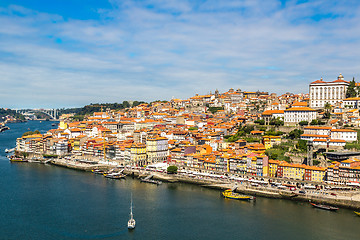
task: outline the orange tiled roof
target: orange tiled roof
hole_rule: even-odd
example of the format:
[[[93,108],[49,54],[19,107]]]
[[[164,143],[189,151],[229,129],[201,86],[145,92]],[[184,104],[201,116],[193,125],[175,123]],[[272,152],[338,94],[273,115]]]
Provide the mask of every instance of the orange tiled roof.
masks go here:
[[[349,129],[332,129],[331,132],[357,132],[355,130]]]
[[[307,107],[291,107],[291,108],[284,110],[287,111],[315,111],[317,110]]]
[[[284,112],[284,110],[267,110],[263,112],[262,115],[268,115],[279,114],[283,114]]]

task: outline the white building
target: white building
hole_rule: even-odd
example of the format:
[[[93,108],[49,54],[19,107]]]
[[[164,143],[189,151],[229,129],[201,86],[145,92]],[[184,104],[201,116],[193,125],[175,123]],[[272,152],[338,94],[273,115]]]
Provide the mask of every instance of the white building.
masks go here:
[[[148,138],[146,142],[146,152],[148,157],[148,161],[152,163],[157,162],[161,162],[167,160],[168,154],[169,156],[168,147],[168,139],[164,137],[155,137],[153,138]]]
[[[331,132],[330,138],[333,139],[345,140],[345,141],[349,142],[356,141],[357,139],[357,131],[349,129],[332,129]]]
[[[316,110],[313,109],[308,107],[291,107],[293,108],[286,109],[284,112],[284,124],[287,125],[295,125],[302,121],[305,121],[310,122],[315,119],[317,118],[317,114]]]
[[[330,147],[344,147],[346,145],[346,141],[344,140],[334,139],[328,140],[330,139],[315,139],[312,141],[315,146],[320,146],[325,147],[329,146]]]
[[[308,127],[304,127],[304,134],[300,135],[302,140],[311,141],[315,144],[313,145],[318,145],[329,144],[329,146],[344,146],[346,141],[347,142],[352,142],[357,140],[357,131],[349,129],[332,129],[329,127],[325,127],[312,126]]]
[[[346,107],[359,109],[360,107],[360,97],[354,97],[350,98],[347,98],[343,100],[343,107]]]
[[[318,126],[306,126],[308,127],[304,127],[304,134],[317,135],[330,135],[330,134],[332,127]]]
[[[60,156],[64,155],[68,153],[68,140],[64,138],[62,139],[58,139],[60,140],[56,141],[55,145],[55,149],[56,155],[60,155]]]
[[[310,107],[315,108],[322,108],[324,107],[326,103],[330,103],[331,105],[335,105],[336,103],[340,103],[342,100],[346,98],[346,92],[348,85],[349,87],[349,82],[344,80],[344,77],[340,74],[337,80],[330,82],[326,82],[322,80],[322,78],[313,82],[309,85],[310,101]]]

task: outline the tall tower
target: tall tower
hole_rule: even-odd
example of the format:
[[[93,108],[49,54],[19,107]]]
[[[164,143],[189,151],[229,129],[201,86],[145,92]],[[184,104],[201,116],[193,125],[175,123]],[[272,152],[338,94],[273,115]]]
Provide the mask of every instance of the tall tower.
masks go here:
[[[314,148],[313,143],[312,141],[308,141],[307,144],[307,165],[312,166],[313,166],[313,152]]]

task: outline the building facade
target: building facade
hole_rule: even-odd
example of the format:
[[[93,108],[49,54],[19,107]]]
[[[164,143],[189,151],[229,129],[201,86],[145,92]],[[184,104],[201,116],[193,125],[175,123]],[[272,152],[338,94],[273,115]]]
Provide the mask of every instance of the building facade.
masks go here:
[[[341,101],[346,98],[346,93],[348,85],[349,87],[349,82],[344,80],[344,78],[341,73],[336,81],[329,82],[325,82],[322,78],[313,82],[309,85],[310,101],[310,108],[324,108],[325,104],[328,103],[332,105],[340,104]]]

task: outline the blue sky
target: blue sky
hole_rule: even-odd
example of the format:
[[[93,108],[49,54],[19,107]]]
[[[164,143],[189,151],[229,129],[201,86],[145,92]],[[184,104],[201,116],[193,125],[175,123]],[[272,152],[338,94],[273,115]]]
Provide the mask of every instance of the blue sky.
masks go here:
[[[335,80],[341,72],[346,80],[359,79],[360,47],[360,1],[343,1],[321,0],[310,1],[248,0],[239,1],[231,0],[146,0],[142,1],[112,0],[1,0],[0,5],[0,78],[1,87],[0,98],[0,107],[18,108],[37,107],[74,107],[99,102],[121,102],[125,100],[139,100],[150,101],[160,99],[187,98],[197,93],[204,94],[217,89],[224,92],[230,88],[246,90],[260,90],[278,93],[291,92],[308,92],[308,83],[321,77],[328,81]]]

